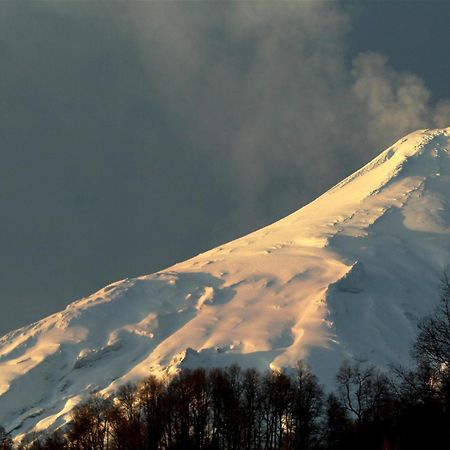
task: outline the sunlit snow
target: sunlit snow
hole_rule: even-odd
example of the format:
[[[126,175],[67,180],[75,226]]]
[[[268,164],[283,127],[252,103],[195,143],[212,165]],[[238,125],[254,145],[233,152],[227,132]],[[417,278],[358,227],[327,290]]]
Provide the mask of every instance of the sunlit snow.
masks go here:
[[[331,387],[338,365],[348,357],[385,366],[394,363],[408,363],[410,346],[415,334],[417,320],[429,311],[438,297],[439,278],[448,267],[450,256],[450,128],[441,130],[422,130],[406,136],[364,167],[300,210],[271,225],[155,274],[119,281],[43,320],[8,334],[0,339],[0,423],[16,433],[60,425],[66,420],[72,407],[92,392],[110,392],[126,381],[134,381],[151,373],[171,374],[180,367],[221,366],[237,363],[244,367],[271,368],[291,367],[300,359],[305,359],[324,384]]]

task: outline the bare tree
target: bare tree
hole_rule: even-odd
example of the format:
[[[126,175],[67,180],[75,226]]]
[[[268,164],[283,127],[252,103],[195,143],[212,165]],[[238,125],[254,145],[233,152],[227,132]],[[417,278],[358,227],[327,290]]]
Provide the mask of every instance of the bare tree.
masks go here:
[[[78,406],[73,410],[71,420],[67,434],[68,438],[72,444],[71,448],[79,450],[107,450],[110,448],[109,443],[109,421],[111,406],[111,401],[99,395],[93,395],[88,401]]]
[[[450,282],[446,274],[442,282],[441,298],[439,304],[434,313],[423,320],[419,325],[419,333],[415,344],[413,353],[420,363],[424,363],[433,369],[437,372],[444,372],[450,370]]]
[[[292,415],[294,426],[294,447],[301,450],[311,448],[318,439],[318,435],[319,419],[322,411],[323,401],[323,392],[319,384],[316,376],[312,374],[305,364],[300,361],[297,363],[296,374],[293,380],[292,399]]]
[[[339,449],[342,442],[343,438],[348,430],[351,423],[348,416],[348,412],[342,403],[334,393],[331,393],[327,398],[325,405],[325,416],[322,425],[323,440],[326,450],[332,450]]]
[[[2,426],[0,426],[0,450],[9,450],[13,449],[13,441],[10,436]]]
[[[413,355],[416,359],[418,368],[417,373],[428,374],[427,378],[424,383],[427,388],[430,395],[439,401],[444,409],[447,416],[450,420],[450,281],[447,275],[445,274],[442,281],[440,302],[434,312],[423,320],[419,325],[419,333],[413,349]]]
[[[338,394],[345,408],[356,417],[357,423],[360,424],[364,421],[370,421],[382,406],[384,401],[390,397],[390,383],[388,377],[373,366],[362,367],[357,363],[352,366],[345,360],[336,377],[338,389]]]
[[[163,382],[152,375],[142,381],[138,385],[138,399],[142,414],[142,419],[144,423],[145,444],[144,447],[147,450],[156,450],[161,442],[164,430],[163,423],[165,419],[163,412],[163,408],[165,392],[165,386]]]
[[[242,448],[246,450],[258,449],[261,448],[261,429],[262,425],[261,412],[261,378],[259,373],[254,369],[248,369],[243,373],[242,388]]]

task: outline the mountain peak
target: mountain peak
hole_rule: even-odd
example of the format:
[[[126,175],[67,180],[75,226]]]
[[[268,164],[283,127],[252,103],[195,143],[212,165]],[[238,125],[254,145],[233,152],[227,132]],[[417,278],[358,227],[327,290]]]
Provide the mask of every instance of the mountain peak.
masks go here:
[[[278,222],[154,274],[116,282],[85,298],[71,304],[65,310],[0,338],[0,423],[16,433],[55,427],[65,422],[71,409],[91,392],[111,393],[122,383],[136,380],[149,374],[170,374],[182,367],[240,365],[259,369],[292,367],[303,358],[326,385],[331,386],[337,369],[343,360],[354,358],[384,366],[394,362],[407,364],[410,346],[416,332],[416,322],[432,308],[438,297],[439,278],[450,261],[450,128],[436,130],[421,130],[408,135],[383,152],[378,157],[309,204]]]

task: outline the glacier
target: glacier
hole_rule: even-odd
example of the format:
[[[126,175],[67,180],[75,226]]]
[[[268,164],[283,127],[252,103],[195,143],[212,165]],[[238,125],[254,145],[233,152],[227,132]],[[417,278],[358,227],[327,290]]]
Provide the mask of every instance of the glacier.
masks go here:
[[[118,281],[85,298],[72,303],[64,310],[0,338],[0,424],[16,435],[61,426],[69,419],[71,409],[94,392],[111,393],[122,383],[138,380],[150,374],[169,376],[184,367],[239,365],[263,370],[293,367],[299,359],[305,360],[325,386],[332,387],[335,373],[344,359],[353,359],[386,367],[392,364],[410,364],[409,350],[415,336],[418,320],[431,310],[439,298],[439,282],[450,262],[450,128],[414,131],[394,144],[365,166],[304,207],[277,222],[154,274]]]

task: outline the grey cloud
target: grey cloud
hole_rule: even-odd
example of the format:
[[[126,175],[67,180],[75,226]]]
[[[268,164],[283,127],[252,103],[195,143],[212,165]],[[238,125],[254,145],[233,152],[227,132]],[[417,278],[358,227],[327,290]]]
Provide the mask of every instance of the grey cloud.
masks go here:
[[[153,8],[135,11],[136,36],[141,45],[142,56],[147,65],[150,79],[158,86],[160,94],[174,116],[178,116],[183,123],[179,130],[193,140],[196,149],[223,159],[230,177],[240,190],[239,218],[245,213],[250,215],[247,220],[261,221],[266,213],[256,201],[275,180],[296,177],[300,179],[312,172],[312,165],[324,172],[330,168],[317,161],[324,148],[331,149],[331,141],[344,138],[335,123],[338,117],[342,118],[341,108],[348,100],[343,86],[345,75],[342,56],[343,50],[342,43],[348,20],[335,8],[326,7],[320,2],[289,2],[280,7],[277,3],[233,2],[203,9],[199,20],[199,8],[187,9],[176,4],[171,6],[170,13],[172,27],[164,27],[161,15],[167,13],[166,9],[160,11]],[[267,199],[268,203],[292,201],[293,193],[277,191],[277,198]],[[312,192],[303,178],[302,187],[304,194],[294,193],[297,203],[304,201]],[[314,193],[325,187],[325,185],[311,187]],[[339,157],[329,151],[328,158],[335,160]]]
[[[383,55],[372,53],[359,55],[354,61],[352,74],[355,79],[352,90],[363,109],[368,124],[367,129],[371,142],[388,142],[414,129],[436,126],[447,126],[450,122],[450,118],[448,106],[448,102],[442,101],[435,105],[430,104],[431,93],[426,87],[421,79],[414,74],[397,72],[388,66],[387,60]]]
[[[435,108],[433,112],[433,123],[438,127],[448,127],[450,124],[450,100],[443,99],[438,101]]]
[[[197,7],[172,4],[168,12],[166,8],[149,8],[145,5],[131,13],[143,60],[164,101],[174,116],[179,115],[183,123],[179,131],[191,139],[196,149],[223,159],[240,195],[237,216],[247,223],[260,223],[282,210],[300,205],[327,188],[329,184],[355,169],[393,140],[411,130],[445,122],[447,104],[441,102],[438,108],[430,104],[430,93],[420,78],[412,74],[400,73],[391,68],[383,56],[374,53],[362,54],[353,61],[353,70],[346,62],[347,35],[350,24],[348,16],[337,3],[317,2],[234,2]]]
[[[442,100],[434,106],[426,86],[418,77],[397,72],[379,54],[363,54],[351,64],[347,52],[351,18],[337,2],[306,1],[298,2],[3,2],[0,7],[0,136],[0,190],[0,236],[2,285],[0,333],[59,309],[73,299],[114,280],[156,270],[270,222],[305,204],[368,160],[387,145],[411,129],[449,123],[450,102]]]

